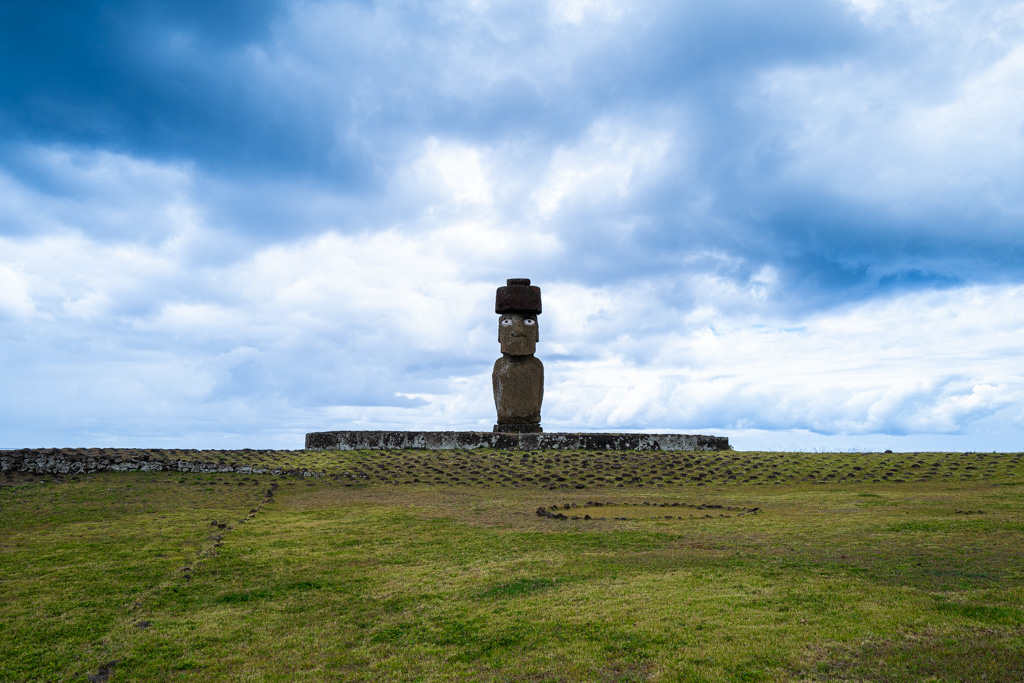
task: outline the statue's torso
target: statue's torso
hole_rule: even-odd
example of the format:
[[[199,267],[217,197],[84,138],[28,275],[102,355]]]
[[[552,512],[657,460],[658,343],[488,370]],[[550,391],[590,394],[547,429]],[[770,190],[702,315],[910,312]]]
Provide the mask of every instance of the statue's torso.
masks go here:
[[[492,376],[495,404],[497,411],[499,424],[535,424],[541,421],[540,412],[544,389],[543,363],[533,355],[517,356],[504,354],[495,362]]]

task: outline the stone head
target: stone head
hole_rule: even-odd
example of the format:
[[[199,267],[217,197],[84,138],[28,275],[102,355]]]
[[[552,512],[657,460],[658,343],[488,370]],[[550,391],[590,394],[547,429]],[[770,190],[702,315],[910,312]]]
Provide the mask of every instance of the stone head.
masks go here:
[[[539,333],[536,315],[531,313],[506,313],[501,315],[499,320],[498,339],[500,343],[502,352],[511,355],[533,355],[536,350],[536,345],[539,340]]]
[[[495,310],[499,315],[498,339],[503,353],[518,356],[534,355],[539,337],[537,319],[541,311],[541,302],[540,287],[530,286],[530,280],[525,278],[507,279],[507,286],[497,288]]]

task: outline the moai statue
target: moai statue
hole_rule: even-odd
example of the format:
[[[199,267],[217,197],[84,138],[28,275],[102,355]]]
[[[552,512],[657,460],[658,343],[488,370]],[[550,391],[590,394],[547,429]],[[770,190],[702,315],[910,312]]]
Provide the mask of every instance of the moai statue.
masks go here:
[[[540,410],[543,397],[543,364],[534,355],[539,338],[537,317],[541,312],[541,293],[539,287],[530,285],[529,278],[507,279],[507,285],[497,289],[495,311],[499,316],[498,334],[502,355],[494,364],[492,382],[498,423],[494,427],[494,432],[542,432]]]

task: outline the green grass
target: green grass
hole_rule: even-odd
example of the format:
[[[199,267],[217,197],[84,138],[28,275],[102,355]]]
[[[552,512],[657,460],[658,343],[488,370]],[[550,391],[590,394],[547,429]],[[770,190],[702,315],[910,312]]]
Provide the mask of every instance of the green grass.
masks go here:
[[[111,680],[836,681],[1024,681],[1024,464],[1019,454],[531,453],[527,452],[282,453],[289,467],[326,473],[318,479],[235,474],[119,473],[57,477],[4,476],[0,500],[0,680],[83,680],[107,664]],[[566,514],[566,520],[536,515],[541,506]]]

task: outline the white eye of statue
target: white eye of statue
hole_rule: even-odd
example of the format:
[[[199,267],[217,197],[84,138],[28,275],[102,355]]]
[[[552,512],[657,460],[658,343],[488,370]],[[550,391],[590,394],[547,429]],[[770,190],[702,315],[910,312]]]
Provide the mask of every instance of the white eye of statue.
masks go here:
[[[531,326],[536,324],[535,320],[530,318],[526,318],[525,320],[524,318],[524,324],[528,326]]]
[[[512,320],[508,318],[503,318],[500,324],[503,326],[508,326],[512,325]]]

